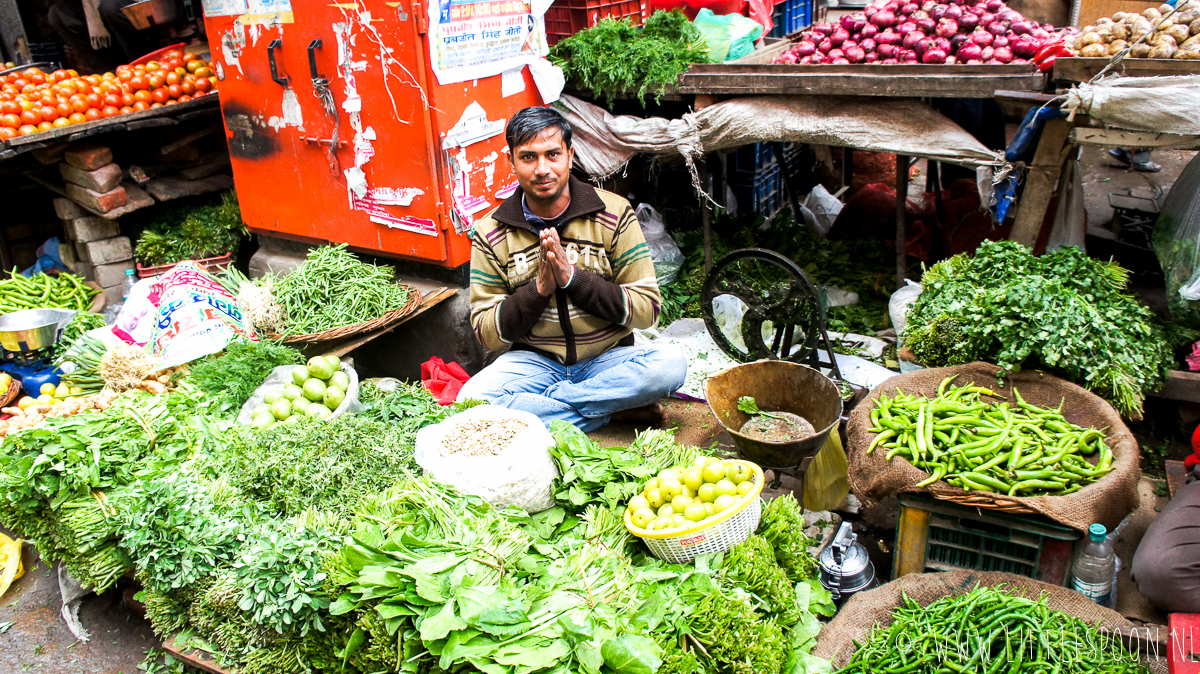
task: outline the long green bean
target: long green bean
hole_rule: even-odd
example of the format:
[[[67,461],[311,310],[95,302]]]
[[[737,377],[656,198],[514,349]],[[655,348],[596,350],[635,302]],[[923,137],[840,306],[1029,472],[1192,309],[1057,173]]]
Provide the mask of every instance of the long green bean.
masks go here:
[[[881,395],[870,415],[875,424],[870,430],[877,434],[867,449],[867,455],[882,447],[888,461],[901,457],[930,474],[914,486],[925,487],[941,480],[968,491],[979,490],[1014,496],[1059,495],[1071,493],[1107,475],[1112,469],[1113,455],[1102,430],[1077,426],[1063,418],[1061,403],[1058,408],[1043,408],[1027,403],[1015,388],[1013,404],[985,402],[984,396],[998,397],[991,390],[973,385],[953,387],[951,376],[941,383],[934,398],[910,395],[898,390],[894,397]],[[1095,465],[1083,457],[1098,454]]]
[[[854,642],[857,649],[847,665],[835,674],[980,674],[998,672],[1013,674],[1143,674],[1149,671],[1132,652],[1125,650],[1119,642],[1077,617],[1048,608],[1045,596],[1035,600],[1011,594],[1003,587],[978,587],[963,595],[940,598],[924,608],[905,595],[901,606],[892,613],[892,622],[886,628],[877,623],[864,643]]]
[[[394,282],[394,268],[365,263],[346,250],[346,245],[314,247],[302,265],[275,283],[273,291],[274,299],[286,312],[284,334],[306,334],[369,321],[402,307],[409,301],[409,288]]]

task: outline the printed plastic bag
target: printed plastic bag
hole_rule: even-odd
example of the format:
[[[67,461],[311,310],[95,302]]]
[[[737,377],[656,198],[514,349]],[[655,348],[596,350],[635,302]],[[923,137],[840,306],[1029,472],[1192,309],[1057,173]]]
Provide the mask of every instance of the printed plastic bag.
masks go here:
[[[804,509],[810,511],[820,511],[829,510],[837,506],[849,494],[848,473],[848,462],[839,433],[840,420],[834,426],[822,448],[813,460],[804,475],[803,502]]]
[[[754,45],[763,32],[763,26],[757,22],[740,14],[715,15],[710,9],[704,8],[699,11],[694,22],[709,46],[710,56],[714,62],[722,62],[736,59],[747,55],[754,50]]]
[[[254,410],[263,405],[265,396],[270,392],[281,390],[288,384],[293,383],[292,371],[300,365],[285,365],[274,368],[265,380],[255,390],[251,396],[244,404],[238,415],[237,422],[243,425],[251,425]],[[344,360],[341,364],[340,370],[348,376],[350,381],[344,399],[330,415],[330,419],[350,413],[355,413],[364,409],[358,402],[359,388],[359,380],[355,369],[349,362]]]
[[[453,416],[438,424],[422,428],[417,433],[414,460],[431,476],[454,487],[465,494],[480,496],[497,507],[515,506],[533,514],[553,506],[552,482],[560,475],[548,449],[556,443],[539,418],[528,412],[491,405],[480,405]],[[443,455],[443,439],[465,422],[517,419],[527,426],[511,439],[506,447],[493,455],[473,456]]]
[[[1175,321],[1193,328],[1200,328],[1200,153],[1188,163],[1164,201],[1152,234],[1152,246],[1165,276],[1168,306]]]
[[[637,207],[636,214],[642,229],[644,237],[649,248],[655,269],[657,281],[660,286],[672,283],[676,278],[684,262],[684,256],[676,243],[665,230],[665,225],[661,215],[649,204],[643,203]]]
[[[156,322],[147,345],[151,354],[160,359],[162,368],[180,365],[222,350],[237,336],[257,342],[257,333],[248,323],[229,292],[221,283],[193,262],[182,262],[155,280],[148,300],[157,306]]]

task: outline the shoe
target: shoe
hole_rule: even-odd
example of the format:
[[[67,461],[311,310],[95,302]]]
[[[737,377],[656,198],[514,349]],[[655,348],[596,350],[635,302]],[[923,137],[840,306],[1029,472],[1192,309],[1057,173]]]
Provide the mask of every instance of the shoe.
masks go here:
[[[1156,173],[1161,171],[1162,169],[1161,165],[1149,160],[1144,161],[1138,161],[1132,162],[1132,166],[1136,171],[1141,172]]]
[[[1117,149],[1110,149],[1108,153],[1111,157],[1122,165],[1122,167],[1127,168],[1131,165],[1132,160],[1131,153],[1128,149],[1122,148]]]

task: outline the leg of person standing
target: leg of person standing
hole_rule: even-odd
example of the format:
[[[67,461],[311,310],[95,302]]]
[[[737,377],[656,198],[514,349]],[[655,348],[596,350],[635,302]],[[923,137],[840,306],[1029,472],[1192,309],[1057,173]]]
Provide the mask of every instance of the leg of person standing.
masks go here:
[[[139,30],[135,28],[129,18],[120,10],[137,0],[99,0],[99,12],[105,25],[112,34],[117,45],[124,54],[126,64],[154,50],[156,46],[151,37],[151,30]]]
[[[1131,575],[1139,590],[1150,603],[1169,613],[1200,613],[1200,479],[1194,479],[1180,489],[1147,530],[1134,556],[1131,568]],[[1200,477],[1200,465],[1192,470],[1192,476]]]
[[[47,12],[47,20],[56,34],[69,48],[81,62],[80,67],[94,73],[102,73],[122,63],[118,48],[111,47],[97,51],[92,48],[84,11],[79,0],[61,0],[51,5]]]

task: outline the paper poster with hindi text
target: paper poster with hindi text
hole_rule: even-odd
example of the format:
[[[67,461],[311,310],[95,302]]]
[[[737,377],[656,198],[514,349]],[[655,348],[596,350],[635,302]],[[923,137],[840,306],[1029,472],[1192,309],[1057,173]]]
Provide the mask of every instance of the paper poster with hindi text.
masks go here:
[[[543,21],[530,0],[439,0],[430,4],[430,18],[429,43],[434,72],[439,83],[443,85],[490,77],[536,61],[548,52]]]

